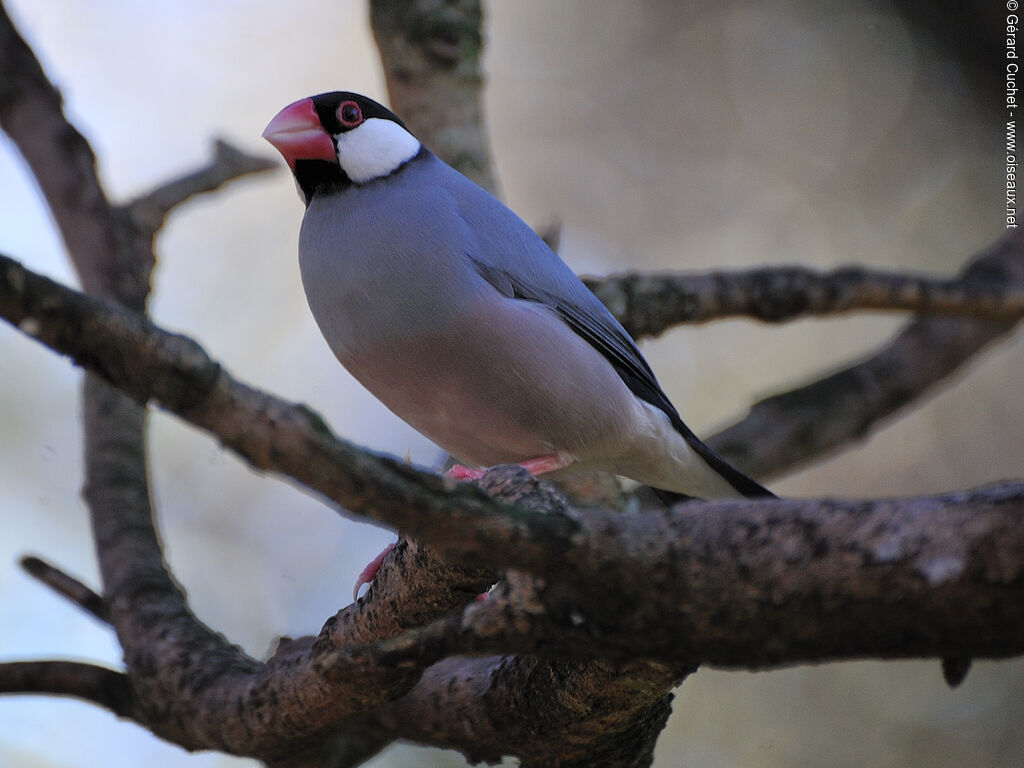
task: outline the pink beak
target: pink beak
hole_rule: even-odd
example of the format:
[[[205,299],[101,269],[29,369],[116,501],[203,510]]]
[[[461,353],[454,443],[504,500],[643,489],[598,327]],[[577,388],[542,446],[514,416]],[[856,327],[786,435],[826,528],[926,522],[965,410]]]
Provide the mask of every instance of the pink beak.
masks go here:
[[[270,121],[261,136],[278,149],[290,167],[294,169],[297,160],[322,160],[338,162],[333,142],[322,126],[311,98],[307,98],[294,102],[282,110]]]

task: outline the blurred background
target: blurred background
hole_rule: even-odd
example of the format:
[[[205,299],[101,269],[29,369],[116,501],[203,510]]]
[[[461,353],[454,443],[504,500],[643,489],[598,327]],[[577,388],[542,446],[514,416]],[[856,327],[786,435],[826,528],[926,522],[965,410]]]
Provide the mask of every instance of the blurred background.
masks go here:
[[[851,263],[949,274],[1003,232],[1001,71],[963,63],[933,31],[935,18],[875,2],[520,1],[486,3],[487,121],[504,199],[532,225],[563,222],[562,255],[578,273],[605,273],[626,269],[704,269],[782,262],[828,267]],[[364,3],[356,0],[140,3],[130,0],[8,0],[7,7],[64,96],[68,115],[93,144],[109,194],[122,201],[205,161],[214,135],[275,157],[258,135],[280,107],[308,94],[343,88],[386,99]],[[657,766],[926,766],[930,768],[1024,765],[1024,661],[977,663],[959,690],[944,686],[938,662],[849,663],[754,674],[701,670],[681,687],[657,753]],[[159,239],[152,314],[163,326],[193,335],[237,376],[317,409],[347,439],[431,465],[439,452],[360,390],[330,355],[306,308],[294,254],[302,207],[284,170],[243,182],[177,209]],[[356,573],[393,535],[349,520],[283,482],[255,475],[211,440],[162,413],[153,413],[150,447],[155,500],[168,558],[200,618],[258,657],[280,636],[314,633],[345,602]],[[77,369],[6,326],[0,333],[0,660],[61,657],[120,663],[113,635],[19,571],[17,557],[36,552],[96,586],[98,577],[82,500]],[[771,485],[779,494],[869,496],[934,492],[1024,475],[1024,333],[1017,332],[917,407],[858,444]],[[707,434],[740,417],[754,399],[816,377],[882,344],[904,320],[898,317],[859,316],[770,326],[734,321],[677,330],[642,346],[667,391],[695,432]],[[0,697],[0,766],[248,766],[254,763],[213,754],[190,755],[84,702],[36,697]],[[10,142],[0,134],[0,250],[63,282],[73,278],[36,187]],[[452,753],[397,745],[376,758],[372,766],[463,766]],[[991,45],[998,48],[1002,11],[993,4]]]

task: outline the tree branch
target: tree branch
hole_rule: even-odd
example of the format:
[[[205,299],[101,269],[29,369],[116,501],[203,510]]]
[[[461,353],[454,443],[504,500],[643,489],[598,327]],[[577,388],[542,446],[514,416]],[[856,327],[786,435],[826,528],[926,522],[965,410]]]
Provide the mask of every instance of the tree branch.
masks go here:
[[[292,404],[237,381],[193,340],[160,329],[143,316],[84,295],[30,271],[9,258],[0,256],[0,315],[30,335],[122,389],[141,404],[150,400],[214,435],[255,468],[283,473],[350,512],[402,530],[415,530],[407,525],[426,515],[451,536],[458,536],[468,515],[475,521],[503,509],[507,514],[490,522],[507,533],[529,539],[530,528],[564,527],[568,521],[537,515],[520,515],[521,511],[500,506],[474,487],[421,471],[394,459],[369,453],[335,438],[319,416],[304,406]],[[480,549],[460,563],[484,568],[493,565],[492,553]]]
[[[42,693],[69,696],[99,705],[120,717],[138,721],[140,717],[132,695],[127,676],[117,671],[96,665],[65,661],[32,661],[28,662],[12,662],[0,664],[0,693]]]
[[[921,317],[909,323],[894,339],[865,360],[812,383],[758,402],[743,420],[706,440],[712,449],[737,466],[759,478],[775,477],[866,435],[880,421],[918,399],[957,370],[988,345],[1010,333],[1019,323],[1021,315],[999,319]],[[1011,232],[974,258],[966,266],[959,281],[967,293],[975,286],[1003,285],[1010,295],[1024,287],[1024,235]]]
[[[625,767],[649,765],[655,742],[670,714],[672,695],[667,691],[682,675],[655,664],[637,662],[621,665],[603,662],[544,661],[531,657],[450,658],[430,668],[417,686],[405,697],[365,718],[366,724],[417,742],[460,750],[471,762],[495,762],[507,754],[519,755],[523,766],[586,766]],[[453,727],[450,712],[457,711],[459,722]],[[445,707],[437,707],[439,699],[451,703]]]
[[[207,165],[162,184],[123,206],[141,232],[149,232],[151,239],[162,226],[166,218],[173,209],[194,196],[215,191],[227,183],[243,176],[279,169],[279,164],[262,156],[251,155],[238,149],[221,139],[216,139],[213,146],[213,156]]]
[[[1024,314],[1024,286],[969,278],[941,279],[856,267],[823,272],[797,266],[775,266],[723,272],[683,273],[636,273],[584,278],[586,284],[636,338],[656,336],[677,325],[740,317],[778,323],[805,317],[837,315],[857,311],[901,312],[966,317],[976,320],[1019,321]]]
[[[127,206],[112,206],[101,191],[89,145],[62,116],[59,96],[0,7],[0,124],[16,141],[46,195],[90,299],[0,258],[0,312],[24,331],[68,355],[144,404],[151,399],[208,431],[257,467],[287,475],[358,514],[408,531],[458,565],[440,567],[422,547],[397,547],[366,600],[334,616],[316,639],[285,643],[265,665],[250,659],[193,617],[162,559],[145,480],[144,411],[94,375],[86,378],[86,487],[110,615],[125,651],[128,676],[86,665],[0,667],[0,683],[97,699],[186,748],[212,748],[260,757],[280,766],[313,765],[334,740],[355,760],[398,736],[458,748],[475,759],[525,754],[525,765],[646,765],[668,710],[667,688],[697,662],[758,666],[870,654],[941,654],[956,658],[1022,653],[1022,485],[1016,484],[946,497],[886,502],[775,502],[689,505],[669,511],[621,517],[599,509],[577,510],[516,470],[495,470],[483,484],[511,505],[336,440],[316,414],[238,383],[191,340],[162,331],[144,318],[154,234],[173,205],[229,176],[212,169],[177,180]],[[394,100],[443,155],[466,172],[487,172],[479,96],[480,9],[476,2],[453,0],[441,4],[373,3],[374,22]],[[491,576],[483,567],[518,567],[494,595],[452,617]],[[455,103],[470,154],[453,158],[440,126],[452,124]],[[520,656],[453,660],[450,653],[513,653]],[[47,583],[88,589],[50,574]],[[454,721],[440,713],[453,707],[466,714]],[[399,612],[383,610],[395,593]],[[638,651],[655,661],[632,662]],[[406,620],[417,629],[397,635]]]
[[[183,595],[166,568],[152,518],[146,473],[145,410],[99,379],[87,375],[84,394],[86,489],[107,605],[124,652],[129,677],[142,719],[155,733],[187,748],[216,748],[238,753],[269,755],[342,720],[347,712],[336,703],[347,700],[357,711],[391,697],[415,683],[417,670],[355,670],[346,688],[322,681],[309,654],[279,657],[272,665],[259,666],[189,614]],[[84,285],[99,305],[144,311],[152,263],[152,228],[138,224],[128,208],[111,206],[97,180],[93,153],[84,139],[63,117],[59,95],[0,6],[0,124],[15,141],[40,184]],[[148,201],[150,211],[165,208],[200,187],[195,180],[173,186]],[[287,719],[275,720],[278,701],[294,700],[307,715],[299,728]],[[124,317],[143,317],[121,309]]]
[[[371,643],[399,634],[411,626],[419,626],[464,607],[498,579],[491,568],[463,568],[441,560],[429,550],[403,536],[384,560],[366,596],[340,611],[326,622],[315,649],[324,654],[334,649]]]
[[[406,119],[420,140],[447,163],[489,191],[495,192],[496,183],[487,145],[482,97],[483,13],[479,0],[449,0],[427,3],[410,0],[370,0],[371,25],[380,53],[388,90],[393,108]]]
[[[512,578],[484,602],[468,606],[460,617],[449,617],[365,648],[340,649],[335,659],[365,658],[384,665],[498,651],[617,660],[648,658],[682,669],[697,663],[752,670],[786,664],[865,658],[954,657],[1006,657],[1024,652],[1024,481],[929,497],[870,500],[774,500],[756,504],[740,501],[693,503],[662,511],[648,511],[638,521],[592,509],[567,511],[580,527],[567,541],[550,543],[562,555],[544,569],[544,582],[534,588]],[[489,482],[505,482],[518,471],[503,467],[488,474]],[[516,544],[495,543],[496,556],[506,561]]]
[[[236,383],[192,342],[163,332],[141,317],[91,300],[4,261],[0,266],[0,313],[24,327],[28,319],[37,337],[76,357],[142,399],[151,394],[167,407],[212,433],[258,466],[285,474],[343,505],[350,512],[406,531],[453,563],[521,568],[570,590],[573,605],[596,603],[577,646],[569,630],[558,629],[562,652],[642,655],[660,661],[755,666],[840,657],[944,654],[969,657],[1022,652],[1022,614],[1007,606],[1022,595],[1018,570],[1024,549],[1020,486],[908,501],[846,502],[795,501],[692,503],[670,512],[649,511],[634,521],[599,509],[573,511],[554,499],[546,515],[501,505],[482,497],[479,491],[358,450],[334,439],[311,413]],[[740,593],[728,595],[729,620],[720,626],[695,624],[694,583],[707,583],[708,622],[718,615],[725,585],[744,585]],[[864,594],[897,595],[912,602],[896,619],[865,599]],[[785,632],[786,610],[824,622],[823,633]],[[800,579],[792,573],[816,575],[797,590],[798,611],[789,602],[779,614],[779,601]],[[885,614],[860,645],[850,640],[854,628]],[[629,627],[628,638],[603,625],[597,615],[614,616],[618,627]],[[574,627],[570,614],[546,613],[558,628]],[[985,575],[992,561],[1004,563],[1006,579]],[[991,633],[991,606],[1011,601],[998,612],[999,632]],[[953,576],[933,579],[936,564],[947,564]],[[105,344],[133,362],[129,367],[103,349]],[[877,542],[865,520],[890,537]],[[700,520],[702,538],[686,539]],[[712,580],[719,551],[724,571]],[[679,553],[697,553],[700,568]],[[872,569],[884,551],[886,568]],[[543,635],[528,636],[531,642],[552,642]],[[989,552],[985,562],[971,560],[980,551]],[[540,648],[516,646],[510,650],[539,652]],[[468,649],[455,645],[442,652],[459,653]],[[989,607],[979,615],[970,604]]]
[[[664,665],[629,664],[629,660],[652,653],[648,638],[673,659],[705,657],[721,666],[792,663],[792,658],[821,661],[815,647],[832,658],[889,657],[949,653],[963,659],[985,648],[988,655],[1019,654],[1024,646],[1021,600],[1024,583],[1024,482],[943,497],[862,502],[790,502],[750,508],[739,502],[684,506],[635,527],[621,517],[583,514],[575,543],[606,541],[612,549],[590,556],[568,546],[562,553],[567,570],[541,582],[517,578],[462,613],[367,648],[341,651],[377,664],[422,663],[424,656],[448,659],[431,667],[410,694],[370,717],[369,722],[415,740],[457,748],[475,760],[493,759],[529,741],[531,757],[541,766],[556,738],[569,740],[587,729],[590,710],[577,710],[573,724],[558,723],[558,706],[543,710],[556,721],[537,721],[515,701],[516,720],[503,717],[511,704],[503,695],[554,675],[564,685],[585,675],[603,681],[603,691],[665,691],[672,675],[682,676],[689,667],[677,661]],[[473,659],[449,658],[454,654],[510,648],[525,654],[565,653],[583,659],[596,652],[626,661],[626,667],[597,663],[546,661],[530,655]],[[461,726],[455,730],[435,704],[442,696],[459,707]],[[490,472],[484,482],[506,482],[515,469]],[[675,625],[662,636],[643,616]],[[491,688],[495,680],[522,675],[514,685]],[[601,584],[625,593],[611,604]],[[583,563],[603,568],[600,579]],[[630,709],[620,701],[610,712]],[[651,695],[645,705],[656,706],[657,696]],[[575,577],[577,589],[563,589]]]
[[[108,607],[102,597],[80,581],[54,566],[35,556],[21,557],[20,564],[23,569],[39,581],[104,623],[110,624]]]
[[[0,127],[9,135],[28,164],[51,210],[72,262],[87,292],[108,297],[121,296],[122,302],[139,311],[145,305],[152,261],[148,240],[132,236],[133,228],[127,214],[109,205],[96,174],[94,153],[83,136],[63,117],[61,94],[48,80],[37,59],[15,28],[4,7],[0,4]]]

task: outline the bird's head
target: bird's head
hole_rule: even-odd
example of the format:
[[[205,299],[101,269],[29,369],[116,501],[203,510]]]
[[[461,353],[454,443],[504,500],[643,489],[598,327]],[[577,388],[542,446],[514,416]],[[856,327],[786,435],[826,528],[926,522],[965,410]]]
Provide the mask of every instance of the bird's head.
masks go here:
[[[293,172],[301,195],[307,205],[318,190],[359,185],[390,175],[418,154],[422,148],[420,142],[407,130],[403,122],[387,108],[364,96],[349,92],[329,92],[297,101],[286,107],[273,118],[261,135],[281,152]]]

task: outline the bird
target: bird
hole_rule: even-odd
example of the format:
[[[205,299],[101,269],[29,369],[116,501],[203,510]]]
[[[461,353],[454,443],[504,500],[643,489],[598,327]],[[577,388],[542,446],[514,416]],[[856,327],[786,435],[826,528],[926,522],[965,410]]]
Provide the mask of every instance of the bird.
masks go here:
[[[471,480],[493,465],[518,464],[536,474],[574,469],[600,469],[638,481],[674,498],[771,497],[771,492],[712,452],[682,421],[631,336],[558,255],[513,210],[431,153],[390,109],[364,95],[340,90],[301,99],[282,109],[262,134],[281,154],[291,170],[305,208],[297,247],[301,278],[311,312],[334,355],[356,380],[393,412],[460,462],[452,476]]]

